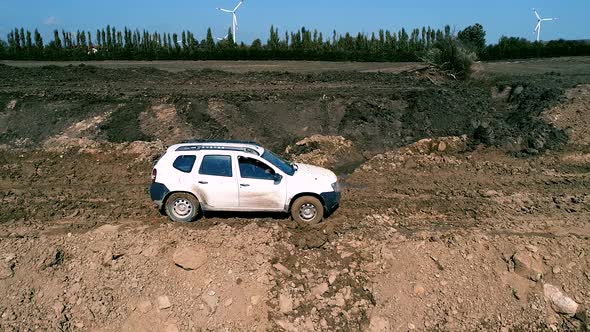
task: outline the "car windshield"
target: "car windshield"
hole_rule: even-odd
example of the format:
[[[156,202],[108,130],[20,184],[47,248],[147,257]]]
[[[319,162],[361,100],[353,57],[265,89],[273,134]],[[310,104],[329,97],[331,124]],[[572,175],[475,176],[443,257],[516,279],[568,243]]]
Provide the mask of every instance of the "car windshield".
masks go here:
[[[296,167],[295,167],[291,164],[283,160],[271,152],[267,150],[265,150],[265,152],[260,156],[278,168],[283,172],[291,176],[295,173]]]

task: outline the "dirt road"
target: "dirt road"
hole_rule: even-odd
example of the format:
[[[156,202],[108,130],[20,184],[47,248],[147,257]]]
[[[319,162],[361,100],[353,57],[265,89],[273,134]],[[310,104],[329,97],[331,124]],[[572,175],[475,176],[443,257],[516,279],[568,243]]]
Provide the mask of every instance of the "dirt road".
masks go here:
[[[500,76],[478,72],[476,81],[456,82],[432,72],[395,74],[342,72],[312,74],[270,73],[237,74],[212,71],[167,72],[148,69],[104,69],[85,66],[62,68],[19,68],[0,66],[0,330],[163,331],[240,330],[313,331],[451,331],[466,330],[505,331],[588,330],[587,309],[590,305],[590,152],[586,124],[590,119],[590,77],[589,73]],[[283,215],[208,214],[196,224],[173,224],[154,210],[146,192],[152,162],[168,144],[189,137],[255,139],[290,158],[331,168],[340,173],[344,187],[342,207],[317,228],[296,224]]]

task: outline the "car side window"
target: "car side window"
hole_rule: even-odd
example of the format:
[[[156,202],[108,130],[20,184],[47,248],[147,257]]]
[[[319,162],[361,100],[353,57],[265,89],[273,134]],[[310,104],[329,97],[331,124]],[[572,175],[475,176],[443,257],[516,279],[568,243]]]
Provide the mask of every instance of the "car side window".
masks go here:
[[[273,180],[274,178],[275,171],[270,167],[264,163],[255,159],[238,156],[238,161],[240,172],[240,176],[243,178],[260,179],[264,179]]]
[[[194,164],[196,160],[196,156],[192,155],[184,155],[177,157],[173,164],[173,167],[178,170],[185,173],[189,173],[192,171]]]
[[[229,177],[233,177],[232,171],[232,167],[231,156],[225,155],[207,155],[203,157],[199,171],[199,174],[216,176]]]

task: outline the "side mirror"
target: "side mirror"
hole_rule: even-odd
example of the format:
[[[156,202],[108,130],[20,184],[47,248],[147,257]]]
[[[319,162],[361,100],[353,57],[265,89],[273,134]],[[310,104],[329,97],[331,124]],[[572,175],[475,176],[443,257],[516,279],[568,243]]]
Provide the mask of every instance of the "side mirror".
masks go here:
[[[275,184],[279,184],[281,182],[282,178],[282,176],[280,174],[277,173],[273,174],[274,185]]]

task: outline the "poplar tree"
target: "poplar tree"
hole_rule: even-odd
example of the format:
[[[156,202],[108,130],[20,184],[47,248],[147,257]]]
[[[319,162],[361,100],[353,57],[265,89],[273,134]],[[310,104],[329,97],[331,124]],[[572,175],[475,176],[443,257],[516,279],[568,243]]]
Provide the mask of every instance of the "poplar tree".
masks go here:
[[[97,44],[98,46],[102,46],[101,41],[101,33],[100,29],[97,29],[96,34],[96,38]]]
[[[21,39],[20,34],[18,28],[15,28],[14,33],[14,44],[15,48],[17,51],[20,50],[21,46]]]
[[[213,38],[211,28],[208,28],[207,31],[205,43],[205,48],[208,50],[213,50],[215,46],[215,42]]]
[[[60,39],[59,32],[57,29],[55,30],[54,31],[54,47],[57,49],[61,49],[62,47],[62,43]]]
[[[37,29],[35,29],[34,33],[35,45],[37,49],[41,50],[44,48],[42,36],[41,35]]]
[[[32,41],[32,35],[30,31],[28,29],[26,32],[26,46],[27,50],[31,50],[33,48]]]
[[[112,50],[112,46],[113,42],[112,41],[112,37],[111,32],[110,25],[107,25],[106,30],[106,42],[107,50]]]

